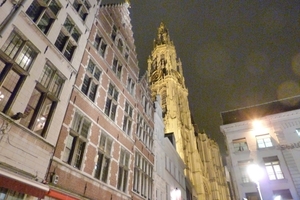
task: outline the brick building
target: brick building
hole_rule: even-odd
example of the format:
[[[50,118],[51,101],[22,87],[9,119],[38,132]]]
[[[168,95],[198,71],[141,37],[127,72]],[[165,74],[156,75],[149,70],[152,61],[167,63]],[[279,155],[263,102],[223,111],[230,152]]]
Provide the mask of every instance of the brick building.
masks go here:
[[[75,199],[152,199],[152,176],[154,157],[152,152],[153,140],[153,108],[146,78],[138,78],[139,72],[128,8],[130,4],[126,3],[101,5],[90,31],[88,40],[73,89],[50,169],[49,178],[51,191],[58,195],[70,196]]]

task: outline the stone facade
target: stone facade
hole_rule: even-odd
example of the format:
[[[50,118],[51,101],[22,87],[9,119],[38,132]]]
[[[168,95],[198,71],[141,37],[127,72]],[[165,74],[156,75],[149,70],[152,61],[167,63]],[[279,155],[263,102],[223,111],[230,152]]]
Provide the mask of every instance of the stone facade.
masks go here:
[[[175,47],[171,40],[167,29],[163,23],[161,23],[158,29],[157,37],[154,41],[154,48],[148,60],[148,77],[149,83],[152,93],[152,98],[159,94],[161,97],[161,104],[165,128],[165,134],[174,134],[176,149],[181,158],[186,166],[185,171],[185,175],[195,189],[197,198],[200,199],[228,199],[229,196],[226,184],[224,169],[210,168],[211,166],[201,160],[200,151],[197,146],[202,145],[201,137],[197,140],[197,134],[192,123],[188,100],[188,89],[186,89],[181,60],[177,58]],[[222,187],[217,187],[213,184],[210,186],[211,177],[207,176],[208,171],[213,174],[223,174],[223,179],[218,185]],[[214,151],[214,147],[207,150],[210,151]]]
[[[235,191],[235,199],[247,198],[250,199],[259,199],[259,194],[257,187],[259,186],[261,195],[263,199],[273,199],[279,195],[283,199],[300,199],[300,178],[300,162],[299,158],[300,138],[299,129],[300,125],[299,118],[300,112],[299,97],[294,97],[286,100],[280,100],[272,102],[222,113],[223,123],[221,130],[226,137],[226,141],[228,148],[228,169],[232,176],[233,184]],[[248,166],[253,164],[257,165],[261,171],[261,175],[255,180],[252,179],[253,175],[249,174],[247,171]],[[257,174],[258,170],[253,173]]]

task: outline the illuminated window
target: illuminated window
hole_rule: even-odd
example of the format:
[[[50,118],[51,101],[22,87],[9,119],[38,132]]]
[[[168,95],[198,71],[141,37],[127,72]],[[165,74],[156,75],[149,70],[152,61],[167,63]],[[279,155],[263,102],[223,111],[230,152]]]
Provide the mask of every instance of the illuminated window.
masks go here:
[[[118,102],[118,97],[119,93],[115,87],[114,85],[110,84],[109,87],[106,101],[105,110],[105,114],[113,120],[115,120],[116,111]]]
[[[300,128],[298,128],[297,127],[296,132],[298,135],[299,137],[300,135]]]
[[[40,29],[44,34],[47,34],[54,21],[57,19],[58,12],[60,11],[61,7],[61,6],[58,1],[55,0],[43,1],[34,0],[29,7],[26,12],[27,15],[31,18],[33,22],[35,22]]]
[[[268,176],[270,180],[273,180],[284,179],[283,173],[280,166],[278,157],[276,156],[271,156],[273,157],[269,157],[263,158],[265,165]]]
[[[26,39],[21,37],[17,32],[13,31],[7,40],[4,44],[1,49],[3,56],[0,56],[0,86],[1,84],[0,93],[0,110],[4,113],[8,113],[12,105],[26,78],[29,74],[28,72],[34,61],[37,56],[38,52],[30,42]]]
[[[238,164],[240,172],[242,183],[249,183],[251,181],[249,175],[248,171],[247,170],[248,166],[252,163],[252,160],[247,160],[245,161],[239,161]]]
[[[262,135],[256,136],[256,140],[257,142],[258,148],[264,148],[271,147],[273,146],[270,135],[268,134],[264,134],[266,135]]]
[[[118,182],[117,186],[118,190],[120,190],[124,192],[126,192],[128,183],[129,167],[129,162],[130,156],[128,152],[127,152],[123,149],[121,149],[120,156],[119,164],[118,177]]]
[[[72,124],[69,135],[68,136],[66,145],[64,153],[63,161],[78,169],[82,168],[81,167],[82,162],[86,144],[87,142],[87,138],[91,124],[91,123],[86,117],[81,114],[77,112],[75,112]]]
[[[109,171],[111,155],[112,144],[112,140],[109,136],[104,133],[102,133],[100,139],[98,150],[98,159],[96,164],[95,169],[94,177],[106,183],[107,181]]]
[[[96,93],[98,88],[101,72],[94,62],[90,60],[87,67],[85,76],[83,82],[81,90],[85,95],[87,95],[90,100],[94,101],[95,99]]]
[[[28,103],[24,113],[24,117],[21,119],[20,123],[25,126],[32,130],[38,134],[44,137],[53,115],[59,101],[59,96],[63,86],[64,82],[64,78],[56,68],[52,66],[52,65],[49,61],[44,67],[43,71],[33,92]]]
[[[247,151],[248,150],[248,146],[245,138],[239,138],[241,139],[236,139],[232,141],[234,149],[234,153],[235,152]]]

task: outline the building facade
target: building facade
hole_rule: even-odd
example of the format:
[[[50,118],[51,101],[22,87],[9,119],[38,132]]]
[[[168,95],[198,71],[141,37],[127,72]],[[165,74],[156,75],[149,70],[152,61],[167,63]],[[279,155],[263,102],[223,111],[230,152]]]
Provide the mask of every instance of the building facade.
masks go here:
[[[0,99],[0,122],[1,126],[0,137],[0,193],[1,199],[32,199],[43,198],[49,194],[50,188],[46,182],[50,161],[53,154],[71,92],[84,50],[84,46],[86,45],[88,36],[85,31],[91,28],[93,19],[100,1],[86,0],[84,4],[79,0],[70,1],[62,0],[39,1],[35,0],[22,0],[18,1],[2,1],[0,7]]]
[[[263,199],[291,199],[298,200],[300,196],[300,169],[299,150],[300,146],[299,125],[299,116],[300,112],[299,101],[300,97],[282,100],[226,112],[222,112],[223,124],[220,131],[225,135],[229,153],[228,162],[229,170],[232,176],[235,193],[235,199],[247,198],[248,199],[259,199],[260,194]],[[261,175],[257,179],[253,180],[254,177],[248,167],[253,164],[257,165],[261,171]],[[256,170],[254,176],[260,172]]]
[[[215,187],[211,187],[204,184],[210,184],[210,178],[205,181],[207,176],[206,171],[217,169],[215,168],[211,169],[210,166],[202,162],[199,150],[197,147],[197,134],[192,123],[188,100],[188,89],[186,89],[181,60],[177,58],[175,46],[171,40],[167,29],[163,23],[161,23],[158,29],[157,37],[154,41],[154,48],[148,60],[148,79],[152,94],[152,98],[159,94],[161,97],[161,102],[162,112],[165,128],[165,135],[174,134],[176,150],[185,164],[185,174],[188,180],[194,188],[198,199],[227,199],[229,195],[224,196],[224,194]],[[225,172],[222,177],[224,180],[220,183],[220,187],[225,181]],[[227,190],[227,185],[223,185],[224,189],[223,191]],[[199,142],[203,141],[199,137]],[[213,149],[209,149],[210,152]]]
[[[178,154],[176,150],[174,140],[174,136],[172,135],[165,136],[164,131],[164,126],[163,122],[160,96],[157,96],[154,105],[155,109],[154,118],[154,152],[155,156],[154,177],[154,190],[155,198],[153,199],[160,200],[170,199],[173,200],[187,200],[185,177],[184,172],[185,166],[182,160]]]
[[[149,89],[145,78],[138,79],[139,72],[129,14],[129,3],[125,2],[118,4],[101,5],[92,26],[89,37],[77,76],[53,158],[51,163],[49,180],[51,189],[57,194],[76,199],[146,199],[152,199],[153,173],[154,156],[153,151],[153,108]]]

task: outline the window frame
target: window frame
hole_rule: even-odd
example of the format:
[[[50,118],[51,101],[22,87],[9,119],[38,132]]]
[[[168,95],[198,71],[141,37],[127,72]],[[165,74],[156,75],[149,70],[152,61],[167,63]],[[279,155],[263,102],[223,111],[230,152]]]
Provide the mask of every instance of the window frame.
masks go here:
[[[98,149],[97,160],[95,164],[94,174],[94,178],[95,178],[105,183],[109,182],[108,181],[109,173],[110,169],[110,165],[112,156],[111,155],[113,147],[113,139],[107,134],[103,132],[102,132],[99,139]],[[105,140],[103,145],[103,140]]]
[[[107,96],[105,105],[104,112],[110,119],[114,121],[116,116],[118,105],[118,100],[119,92],[116,87],[116,86],[111,83],[110,82],[109,87],[107,92]]]
[[[245,138],[240,138],[232,140],[232,143],[233,149],[235,153],[240,152],[249,151],[249,149],[246,138],[244,137]],[[242,145],[243,144],[245,145]]]
[[[261,135],[256,135],[256,141],[258,150],[259,149],[263,149],[273,147],[272,139],[270,135],[268,134],[265,134]]]
[[[89,9],[91,8],[91,3],[87,0],[74,0],[72,4],[73,7],[76,11],[83,22],[85,22],[86,19],[89,13]]]
[[[129,104],[130,103],[126,101],[125,103],[123,119],[123,131],[129,136],[131,136],[132,127],[133,123],[133,111],[134,113],[133,107]]]
[[[47,61],[44,66],[43,70],[32,93],[28,103],[24,112],[24,115],[20,121],[20,125],[21,124],[32,130],[37,134],[43,137],[45,137],[48,130],[53,117],[57,106],[59,101],[59,97],[63,89],[64,84],[66,79],[58,69],[49,61]]]
[[[270,181],[279,180],[285,179],[283,172],[280,165],[280,162],[277,156],[270,156],[272,157],[267,157],[263,158],[264,163],[268,177]]]
[[[121,148],[120,152],[119,163],[118,176],[117,189],[125,193],[127,193],[128,182],[130,169],[129,170],[130,162],[130,153],[123,148]]]
[[[27,9],[26,12],[26,13],[28,16],[44,34],[48,34],[55,20],[56,20],[59,13],[62,7],[62,6],[58,0],[49,0],[49,2],[34,0]],[[45,16],[48,16],[49,21],[45,29],[42,29],[41,27],[41,23],[43,23],[43,20]],[[57,10],[53,10],[53,2],[55,2],[57,6]],[[36,9],[35,13],[31,10]]]
[[[104,59],[107,47],[106,41],[105,43],[103,36],[102,38],[97,32],[96,34],[93,45],[97,50],[97,51]]]
[[[79,169],[80,170],[82,166],[84,156],[86,149],[86,145],[88,142],[87,138],[88,138],[92,123],[91,122],[87,117],[78,111],[75,111],[74,115],[72,119],[72,124],[70,128],[69,134],[66,139],[67,142],[66,142],[63,159],[62,160],[75,168]],[[86,133],[82,133],[82,128],[87,128]],[[65,151],[68,149],[70,151]],[[83,127],[86,126],[88,127]]]
[[[27,38],[23,37],[22,33],[15,28],[10,34],[0,50],[0,67],[2,67],[0,74],[0,83],[1,87],[0,96],[1,102],[0,106],[3,113],[7,114],[12,107],[17,96],[22,88],[22,86],[26,79],[37,57],[40,52]],[[27,57],[24,64],[24,57]],[[29,49],[29,57],[27,56]],[[20,63],[23,63],[21,67]]]
[[[90,100],[94,102],[97,95],[98,88],[100,83],[100,80],[102,72],[99,67],[95,64],[95,62],[90,59],[89,59],[85,72],[81,88],[81,92],[83,92]]]
[[[116,76],[121,80],[123,66],[122,64],[118,59],[114,58],[113,61],[113,63],[111,68]]]

